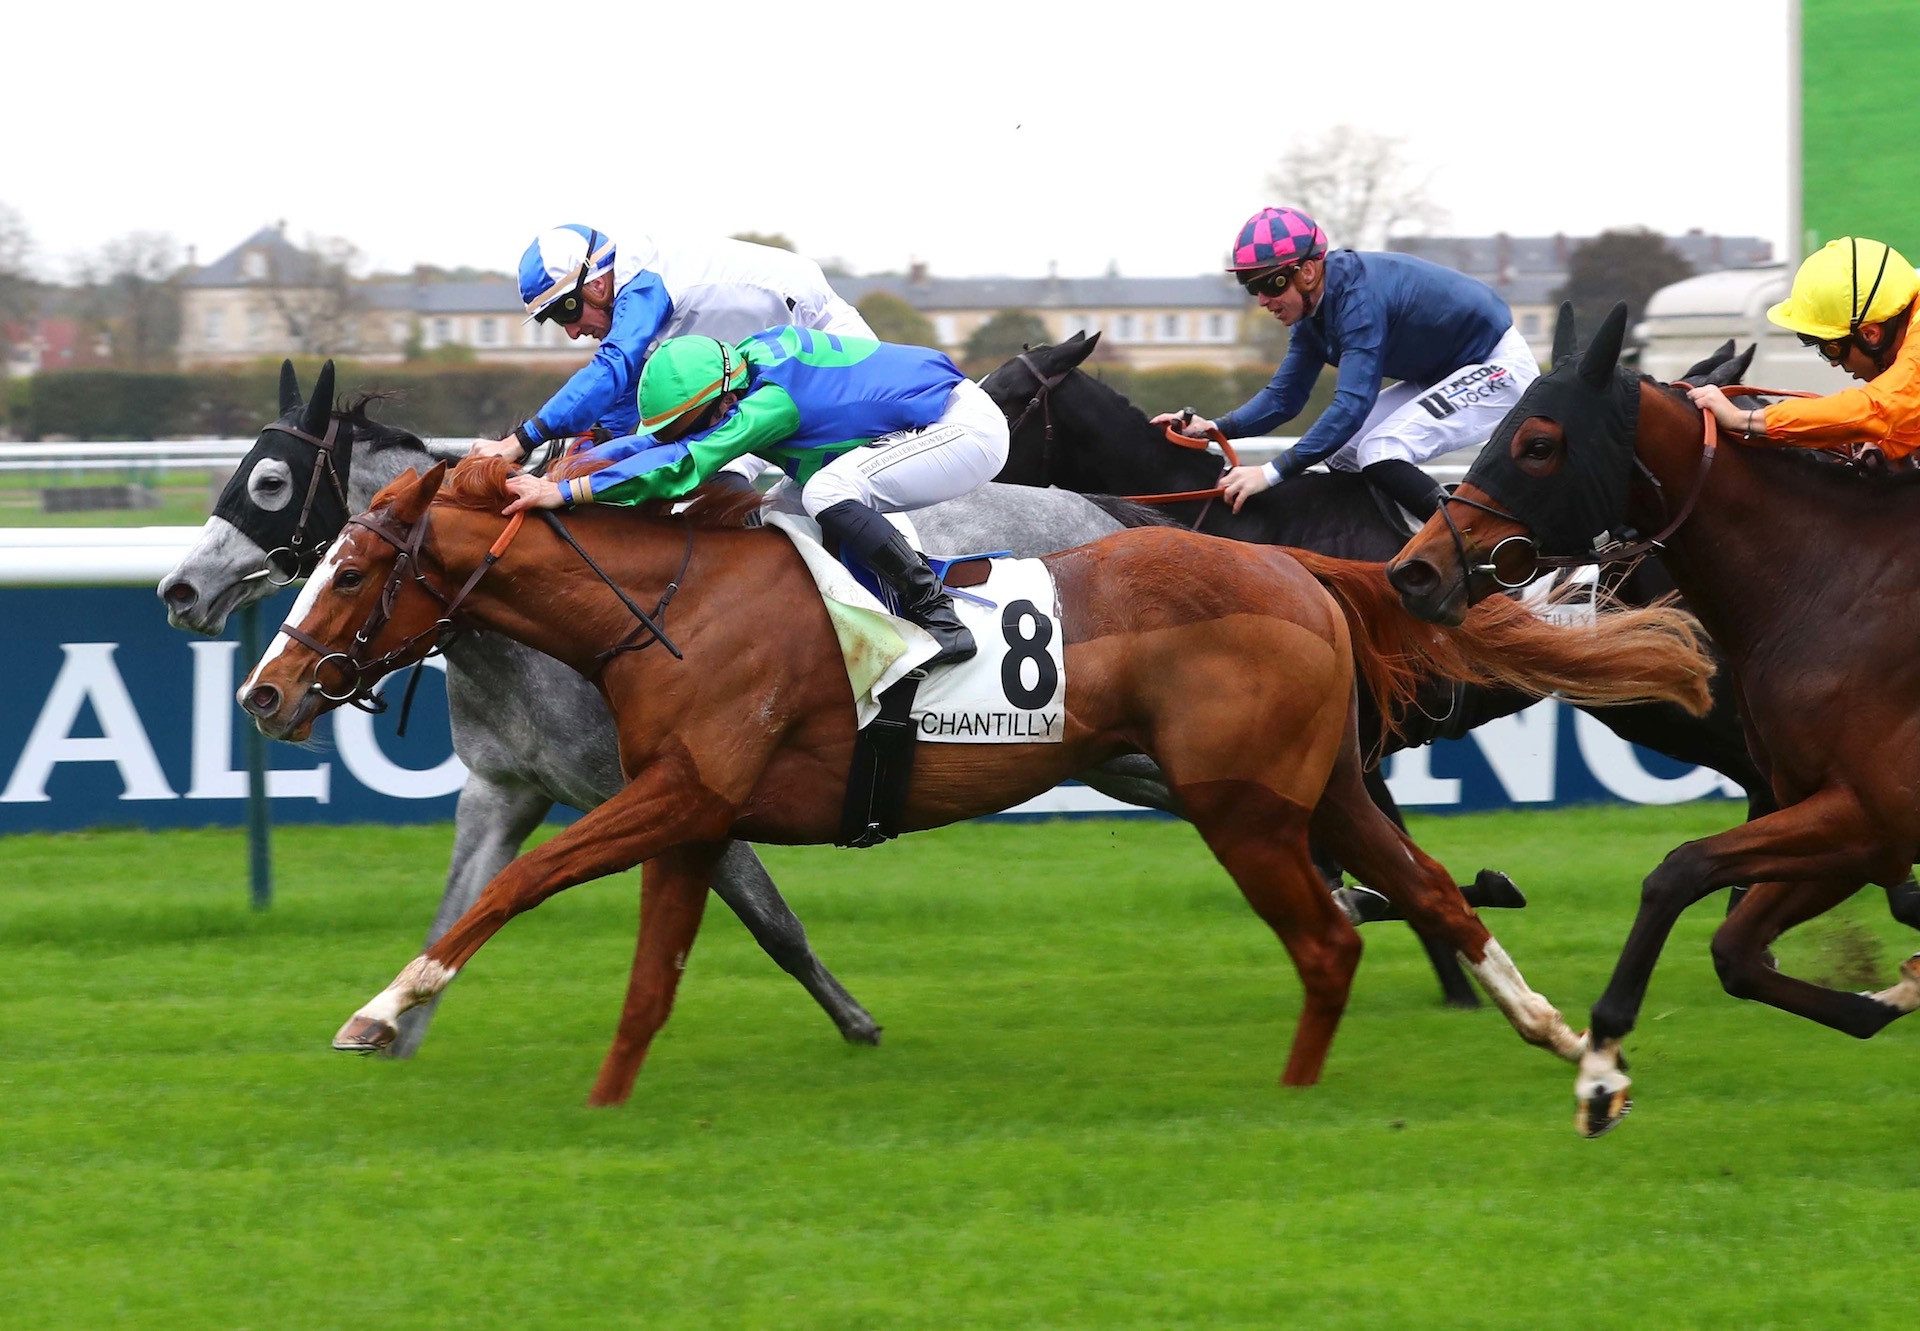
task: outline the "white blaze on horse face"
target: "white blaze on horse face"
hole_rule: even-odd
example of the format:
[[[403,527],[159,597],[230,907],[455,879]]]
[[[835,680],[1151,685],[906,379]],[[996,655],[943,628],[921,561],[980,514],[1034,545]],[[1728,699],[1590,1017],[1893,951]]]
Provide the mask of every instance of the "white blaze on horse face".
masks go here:
[[[345,542],[337,540],[329,548],[318,567],[302,589],[285,622],[298,625],[306,618],[321,595],[330,587],[339,567],[340,558]],[[242,700],[255,686],[258,678],[294,641],[285,633],[279,631],[238,692]]]
[[[1476,963],[1462,956],[1463,960],[1524,1039],[1570,1061],[1578,1060],[1583,1047],[1581,1039],[1570,1029],[1550,1002],[1529,987],[1511,959],[1497,940],[1489,938],[1482,960]]]

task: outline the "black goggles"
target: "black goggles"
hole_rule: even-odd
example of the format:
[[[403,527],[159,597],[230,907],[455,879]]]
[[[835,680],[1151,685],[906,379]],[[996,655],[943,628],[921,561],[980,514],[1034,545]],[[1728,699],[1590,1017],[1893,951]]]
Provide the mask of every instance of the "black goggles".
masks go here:
[[[1278,296],[1288,288],[1298,271],[1298,266],[1286,266],[1235,275],[1250,296],[1272,298]]]
[[[1837,365],[1844,359],[1850,338],[1825,339],[1802,333],[1796,333],[1797,340],[1804,346],[1815,350],[1829,363]]]
[[[581,267],[573,288],[568,293],[553,300],[535,316],[536,322],[552,322],[561,326],[568,326],[580,320],[585,304],[584,289],[598,239],[597,230],[589,238],[586,258]]]

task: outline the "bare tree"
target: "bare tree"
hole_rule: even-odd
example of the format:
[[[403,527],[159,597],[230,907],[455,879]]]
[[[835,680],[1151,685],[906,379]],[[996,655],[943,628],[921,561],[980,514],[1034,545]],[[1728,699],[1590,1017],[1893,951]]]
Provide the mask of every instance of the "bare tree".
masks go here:
[[[28,272],[27,263],[31,250],[31,240],[24,221],[19,212],[0,202],[0,359],[11,345],[10,325],[29,323],[34,311],[37,286]]]
[[[1423,232],[1445,220],[1445,213],[1427,192],[1432,172],[1422,173],[1407,159],[1404,140],[1341,124],[1318,138],[1297,143],[1283,154],[1266,182],[1276,201],[1298,208],[1315,218],[1336,246],[1378,249],[1390,236]]]
[[[307,355],[333,355],[358,349],[360,319],[367,305],[354,273],[363,260],[357,248],[342,238],[310,237],[302,255],[309,261],[305,275],[282,274],[269,293],[273,308],[283,321],[295,350]]]
[[[80,289],[79,309],[83,324],[106,340],[112,364],[125,368],[146,370],[166,368],[172,365],[180,329],[180,300],[176,279],[179,268],[179,248],[172,236],[160,232],[135,231],[114,239],[75,265]]]

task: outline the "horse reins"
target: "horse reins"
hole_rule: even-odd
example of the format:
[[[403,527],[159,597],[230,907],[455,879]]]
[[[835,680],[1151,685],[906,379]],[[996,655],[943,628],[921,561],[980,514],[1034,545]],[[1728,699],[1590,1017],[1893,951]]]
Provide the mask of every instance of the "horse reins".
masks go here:
[[[525,515],[516,513],[459,590],[450,599],[428,580],[420,558],[430,518],[425,512],[410,530],[397,529],[386,511],[352,516],[346,525],[363,528],[394,548],[397,554],[373,613],[355,632],[350,652],[333,649],[292,623],[283,623],[278,631],[322,656],[315,668],[314,689],[330,702],[343,702],[372,714],[386,711],[389,702],[374,691],[381,677],[404,664],[402,658],[425,638],[437,639],[422,661],[443,653],[450,633],[457,630],[452,617],[495,563],[502,557],[523,526]],[[391,618],[400,588],[409,576],[445,608],[435,623],[376,658],[361,659]],[[318,676],[332,661],[347,674],[343,692],[330,692]],[[409,709],[418,676],[417,672],[403,701],[403,712]]]
[[[511,545],[523,527],[526,511],[515,513],[455,595],[449,598],[427,578],[420,556],[430,519],[430,509],[409,529],[397,528],[386,512],[357,515],[346,524],[366,529],[398,552],[374,611],[354,635],[351,650],[336,650],[291,623],[283,623],[278,631],[320,655],[312,687],[330,702],[343,702],[369,713],[383,713],[390,704],[375,691],[380,679],[405,664],[402,659],[425,638],[436,639],[427,653],[417,662],[402,702],[401,735],[425,661],[443,653],[459,626],[453,621],[460,607]],[[665,634],[662,621],[689,568],[694,544],[692,524],[686,524],[686,546],[678,572],[663,592],[651,613],[641,608],[580,545],[555,512],[542,511],[542,518],[640,622],[619,643],[595,656],[601,668],[615,656],[660,643],[677,660],[685,654]],[[400,589],[408,576],[445,608],[433,624],[376,658],[362,658],[391,619]],[[332,663],[347,679],[339,692],[330,691],[318,677]]]
[[[1505,581],[1496,569],[1500,549],[1515,540],[1533,548],[1531,581],[1540,569],[1566,569],[1591,565],[1605,566],[1634,561],[1661,548],[1690,517],[1696,505],[1717,452],[1719,425],[1711,410],[1699,406],[1703,421],[1702,451],[1693,484],[1679,508],[1655,537],[1636,540],[1615,539],[1585,554],[1553,556],[1539,554],[1533,536],[1514,535],[1497,542],[1483,564],[1473,564],[1467,556],[1464,537],[1448,509],[1455,502],[1524,528],[1525,524],[1499,507],[1450,492],[1443,498],[1439,510],[1451,537],[1464,579],[1476,573],[1489,573],[1500,586],[1510,589],[1526,584]],[[1726,398],[1763,396],[1809,398],[1820,395],[1800,390],[1779,390],[1741,385],[1721,389]],[[1663,511],[1670,511],[1661,481],[1635,453],[1634,463],[1653,489]]]

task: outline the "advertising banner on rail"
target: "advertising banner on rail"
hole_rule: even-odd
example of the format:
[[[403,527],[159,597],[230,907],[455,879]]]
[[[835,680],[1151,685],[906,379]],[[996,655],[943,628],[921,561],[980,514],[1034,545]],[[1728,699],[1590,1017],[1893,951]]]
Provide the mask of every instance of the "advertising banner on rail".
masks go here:
[[[0,833],[97,827],[238,825],[246,813],[245,719],[233,698],[250,665],[237,641],[199,639],[170,629],[153,593],[132,588],[0,591],[0,680]],[[1631,747],[1585,715],[1550,700],[1479,729],[1467,738],[1390,758],[1390,786],[1404,807],[1443,811],[1618,801],[1662,803],[1735,794],[1720,776]],[[323,721],[309,746],[268,745],[268,790],[276,822],[418,822],[451,818],[465,770],[453,753],[442,672],[436,665],[423,678],[406,738],[395,735],[398,706],[378,717],[344,708]],[[1107,812],[1123,808],[1083,787],[1065,786],[1015,811],[1025,815]],[[262,607],[268,636],[291,604],[290,593]],[[397,700],[403,679],[389,681]]]

